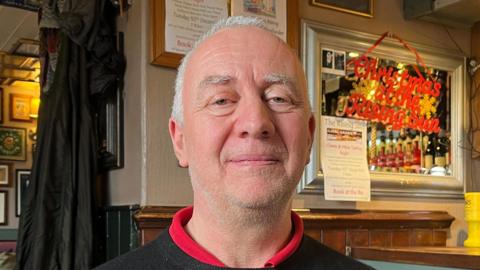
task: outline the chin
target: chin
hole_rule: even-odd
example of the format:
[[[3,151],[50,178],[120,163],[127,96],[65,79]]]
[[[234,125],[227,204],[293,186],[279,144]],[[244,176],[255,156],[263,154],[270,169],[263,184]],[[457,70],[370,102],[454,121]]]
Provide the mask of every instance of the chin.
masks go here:
[[[276,209],[281,208],[288,204],[293,194],[293,190],[265,190],[250,190],[243,194],[234,194],[227,197],[227,199],[231,205],[242,209],[259,210]]]

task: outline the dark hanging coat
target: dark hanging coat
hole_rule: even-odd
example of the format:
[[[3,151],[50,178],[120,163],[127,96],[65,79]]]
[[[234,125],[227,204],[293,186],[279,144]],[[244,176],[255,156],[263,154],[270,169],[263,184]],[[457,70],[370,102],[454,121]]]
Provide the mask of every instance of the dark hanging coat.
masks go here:
[[[94,234],[94,194],[93,189],[97,171],[98,148],[95,119],[98,107],[102,106],[103,97],[115,88],[117,79],[123,75],[123,58],[119,56],[115,49],[114,29],[106,21],[112,21],[116,17],[97,16],[104,13],[107,0],[65,0],[64,12],[57,17],[60,29],[55,30],[47,29],[43,31],[50,43],[46,46],[50,54],[42,55],[47,60],[42,68],[42,89],[37,132],[37,154],[34,158],[30,185],[23,200],[19,229],[17,248],[17,269],[43,269],[89,269],[93,266]],[[44,1],[44,5],[56,6],[57,0]],[[110,75],[117,72],[115,76]]]

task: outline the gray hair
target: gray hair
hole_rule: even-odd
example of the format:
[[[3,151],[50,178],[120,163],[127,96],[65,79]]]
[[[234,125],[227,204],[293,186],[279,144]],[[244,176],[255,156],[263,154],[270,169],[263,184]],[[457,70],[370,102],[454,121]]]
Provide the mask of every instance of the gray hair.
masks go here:
[[[183,58],[179,67],[175,83],[175,94],[173,102],[172,111],[171,115],[173,119],[177,121],[178,123],[183,124],[183,101],[182,94],[184,85],[184,81],[185,71],[188,64],[189,60],[196,49],[203,41],[212,36],[219,31],[226,28],[230,28],[244,26],[252,26],[260,28],[271,32],[266,26],[263,20],[255,17],[233,16],[221,20],[214,24],[211,29],[202,35],[195,43],[193,47]]]

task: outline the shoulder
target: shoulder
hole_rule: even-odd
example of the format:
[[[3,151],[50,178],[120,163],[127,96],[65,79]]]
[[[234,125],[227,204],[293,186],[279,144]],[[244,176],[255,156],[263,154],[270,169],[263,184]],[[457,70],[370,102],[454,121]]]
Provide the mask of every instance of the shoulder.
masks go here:
[[[296,252],[288,259],[283,263],[279,269],[320,269],[324,270],[345,269],[368,270],[372,268],[352,258],[337,252],[320,243],[308,236],[304,235],[300,246]]]
[[[132,270],[139,269],[171,269],[168,264],[168,260],[165,254],[168,250],[170,244],[167,230],[166,232],[161,233],[159,237],[153,241],[141,247],[127,253],[119,256],[93,269],[96,270],[108,270],[113,269],[117,270],[126,269]]]

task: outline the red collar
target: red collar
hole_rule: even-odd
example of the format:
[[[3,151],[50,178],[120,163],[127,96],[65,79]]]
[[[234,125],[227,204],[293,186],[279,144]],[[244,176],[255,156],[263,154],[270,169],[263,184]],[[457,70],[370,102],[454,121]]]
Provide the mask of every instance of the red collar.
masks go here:
[[[183,251],[190,256],[203,263],[213,265],[219,267],[226,267],[223,263],[193,240],[184,229],[184,227],[188,222],[192,216],[193,212],[193,207],[191,206],[180,210],[174,215],[172,223],[169,229],[169,233],[176,245]],[[284,261],[296,251],[300,245],[303,235],[303,223],[300,217],[296,213],[292,211],[291,214],[294,230],[294,234],[288,243],[263,265],[266,268],[275,267]]]

